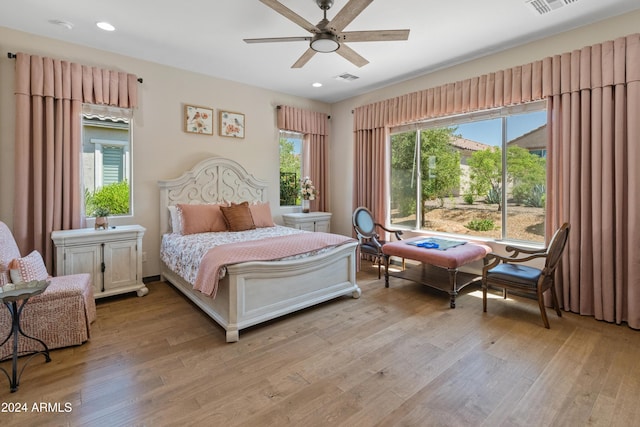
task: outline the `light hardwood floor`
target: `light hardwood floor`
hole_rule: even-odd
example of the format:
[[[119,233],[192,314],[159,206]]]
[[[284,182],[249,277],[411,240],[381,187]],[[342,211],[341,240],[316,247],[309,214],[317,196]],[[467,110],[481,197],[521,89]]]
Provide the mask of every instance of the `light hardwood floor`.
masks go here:
[[[543,328],[536,301],[490,299],[488,313],[483,313],[479,288],[468,288],[457,300],[457,309],[450,309],[448,296],[407,281],[392,279],[390,289],[384,289],[384,280],[377,280],[376,271],[363,262],[363,271],[357,277],[363,292],[361,299],[343,298],[241,332],[238,343],[226,344],[223,331],[168,284],[159,282],[149,284],[150,294],[141,298],[131,295],[98,301],[98,319],[93,325],[91,341],[81,346],[51,351],[52,362],[46,364],[41,356],[26,366],[18,392],[10,393],[6,379],[0,376],[0,403],[5,411],[25,403],[26,412],[0,412],[1,426],[67,425],[72,426],[166,426],[329,426],[625,426],[640,425],[640,332],[568,313],[559,318],[550,310],[551,330]],[[43,403],[62,412],[38,412],[33,409]]]

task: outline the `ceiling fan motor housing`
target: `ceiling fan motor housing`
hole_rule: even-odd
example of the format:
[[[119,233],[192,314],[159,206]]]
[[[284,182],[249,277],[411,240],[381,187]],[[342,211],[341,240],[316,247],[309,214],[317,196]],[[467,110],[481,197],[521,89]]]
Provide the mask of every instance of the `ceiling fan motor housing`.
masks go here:
[[[327,10],[331,8],[333,5],[333,0],[316,0],[316,2],[319,8],[323,10]]]

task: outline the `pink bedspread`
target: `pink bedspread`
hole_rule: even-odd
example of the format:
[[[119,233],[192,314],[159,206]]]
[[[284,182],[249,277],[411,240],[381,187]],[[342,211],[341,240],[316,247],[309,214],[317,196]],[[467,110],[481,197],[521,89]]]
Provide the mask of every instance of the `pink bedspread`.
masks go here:
[[[345,236],[327,233],[317,232],[282,236],[259,240],[226,244],[212,248],[205,254],[200,264],[194,288],[199,291],[214,298],[217,291],[220,269],[227,265],[235,264],[252,261],[271,261],[316,251],[329,247],[336,247],[356,240]]]

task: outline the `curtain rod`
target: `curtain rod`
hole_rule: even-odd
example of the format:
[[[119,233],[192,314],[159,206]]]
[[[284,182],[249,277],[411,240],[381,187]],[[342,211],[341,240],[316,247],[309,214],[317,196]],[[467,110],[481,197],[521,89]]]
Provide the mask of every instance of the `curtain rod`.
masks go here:
[[[14,59],[18,56],[16,54],[9,52],[8,51],[7,56],[10,59]],[[137,80],[139,83],[143,83],[143,78],[139,77],[138,76]]]

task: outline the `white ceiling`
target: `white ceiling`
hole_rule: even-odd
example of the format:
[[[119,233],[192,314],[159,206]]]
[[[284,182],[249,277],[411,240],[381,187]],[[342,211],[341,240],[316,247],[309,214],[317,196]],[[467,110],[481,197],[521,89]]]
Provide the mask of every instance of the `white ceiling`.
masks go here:
[[[345,31],[393,29],[411,29],[408,41],[350,43],[351,47],[371,62],[360,69],[335,53],[317,54],[301,69],[289,68],[309,46],[304,42],[245,44],[243,38],[309,36],[307,32],[257,0],[61,0],[57,1],[25,0],[10,2],[3,0],[0,15],[1,26],[75,43],[200,73],[325,102],[335,102],[431,71],[634,10],[640,9],[639,0],[545,0],[565,5],[543,15],[539,14],[524,0],[375,0],[346,27]],[[283,4],[313,24],[320,22],[322,12],[313,0],[280,0]],[[95,22],[103,20],[111,23],[118,29],[111,33],[96,29]],[[346,4],[347,0],[337,0],[327,14],[329,21]],[[354,81],[348,82],[335,79],[344,72],[360,77]],[[73,23],[72,30],[50,23],[51,19]],[[323,83],[321,88],[311,87],[314,82]]]

